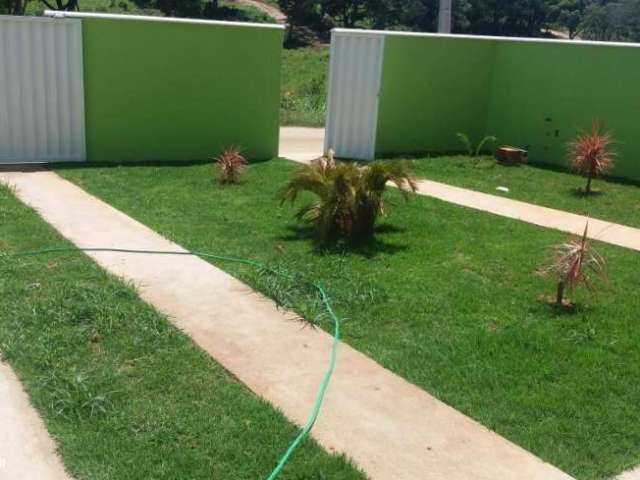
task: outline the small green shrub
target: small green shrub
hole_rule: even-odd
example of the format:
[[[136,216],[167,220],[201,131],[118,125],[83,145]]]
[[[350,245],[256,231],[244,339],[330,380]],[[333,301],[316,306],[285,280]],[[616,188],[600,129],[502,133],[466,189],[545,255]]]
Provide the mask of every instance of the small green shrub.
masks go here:
[[[378,161],[365,165],[361,165],[334,161],[332,151],[327,158],[322,158],[300,168],[280,193],[282,202],[289,201],[293,204],[302,192],[310,192],[316,196],[317,200],[301,208],[297,213],[297,218],[314,226],[317,242],[322,243],[339,240],[345,240],[352,243],[368,239],[373,236],[376,219],[384,212],[384,195],[388,182],[393,182],[407,198],[408,194],[417,190],[407,162],[397,161]]]
[[[489,143],[495,143],[498,138],[492,135],[487,135],[474,147],[470,138],[466,133],[459,132],[455,135],[465,148],[469,157],[473,159],[478,158],[483,150],[484,147]]]
[[[328,49],[319,47],[290,50],[284,50],[282,54],[282,85],[281,108],[281,121],[282,125],[320,126],[324,125],[326,112],[327,76],[329,56]]]

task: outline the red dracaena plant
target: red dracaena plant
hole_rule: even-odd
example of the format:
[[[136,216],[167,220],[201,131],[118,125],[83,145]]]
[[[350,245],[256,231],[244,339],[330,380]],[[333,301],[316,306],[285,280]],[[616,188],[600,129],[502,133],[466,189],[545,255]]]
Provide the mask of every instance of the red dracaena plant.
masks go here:
[[[554,248],[554,256],[551,264],[543,268],[540,272],[543,276],[552,275],[557,278],[556,304],[560,306],[564,305],[564,294],[567,289],[571,290],[579,286],[583,286],[595,292],[594,276],[606,281],[606,264],[604,258],[592,247],[588,237],[588,222],[582,235],[579,239],[571,239],[559,245]]]
[[[603,131],[602,124],[597,120],[593,120],[591,132],[580,133],[575,139],[568,144],[568,153],[571,169],[575,172],[587,178],[587,184],[585,189],[585,193],[591,193],[591,185],[593,178],[609,171],[613,166],[615,160],[616,154],[611,151],[611,146],[614,142],[611,133]]]
[[[248,165],[248,162],[245,157],[241,154],[241,150],[237,147],[232,146],[227,148],[215,159],[219,174],[219,181],[223,184],[234,184],[239,182],[242,174]]]

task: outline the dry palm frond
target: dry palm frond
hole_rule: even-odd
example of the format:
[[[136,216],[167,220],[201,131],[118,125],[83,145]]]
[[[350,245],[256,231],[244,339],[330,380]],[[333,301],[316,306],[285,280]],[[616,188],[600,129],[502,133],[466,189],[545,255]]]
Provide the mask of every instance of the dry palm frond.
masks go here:
[[[350,241],[362,240],[373,235],[376,218],[384,212],[383,196],[388,182],[394,183],[403,193],[405,197],[416,189],[415,181],[410,173],[408,163],[399,161],[375,162],[368,165],[361,165],[334,161],[332,150],[328,156],[314,161],[300,169],[280,193],[281,200],[294,203],[301,192],[315,193],[316,201],[301,208],[297,214],[298,219],[314,224],[318,239],[321,243],[340,238]]]
[[[583,234],[580,239],[572,239],[555,247],[555,253],[552,263],[539,272],[543,275],[554,275],[558,282],[556,301],[557,305],[562,305],[565,289],[572,290],[579,286],[584,286],[590,290],[595,292],[594,276],[606,281],[606,263],[604,259],[591,245],[588,239],[588,221]]]
[[[591,193],[591,183],[592,179],[610,170],[613,166],[615,160],[616,154],[609,149],[614,142],[612,135],[608,132],[603,132],[601,124],[598,120],[593,120],[592,129],[590,133],[580,133],[568,146],[568,154],[572,170],[588,179],[585,193]]]
[[[225,184],[234,184],[239,182],[241,176],[248,164],[248,162],[242,154],[240,148],[231,146],[227,148],[215,159],[219,172],[219,182]]]

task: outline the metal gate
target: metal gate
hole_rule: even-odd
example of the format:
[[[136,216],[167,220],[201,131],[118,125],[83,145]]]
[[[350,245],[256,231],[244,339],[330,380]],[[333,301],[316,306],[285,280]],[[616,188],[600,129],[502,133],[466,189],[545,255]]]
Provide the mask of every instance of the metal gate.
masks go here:
[[[81,20],[26,17],[0,16],[0,163],[15,163],[73,161],[82,161],[86,159]]]
[[[332,148],[338,157],[355,159],[370,160],[374,158],[375,152],[379,92],[381,84],[382,64],[384,49],[384,35],[360,31],[335,29],[332,33],[330,65],[327,121],[325,140],[325,152]]]

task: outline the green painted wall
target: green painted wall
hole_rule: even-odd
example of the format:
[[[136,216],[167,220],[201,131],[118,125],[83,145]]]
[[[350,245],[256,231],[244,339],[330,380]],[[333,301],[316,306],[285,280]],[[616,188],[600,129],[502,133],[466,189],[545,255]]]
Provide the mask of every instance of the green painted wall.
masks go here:
[[[590,130],[592,119],[599,118],[619,142],[615,147],[620,156],[612,175],[640,180],[640,137],[638,129],[640,114],[640,48],[549,43],[511,42],[500,42],[498,47],[487,128],[498,136],[501,142],[519,145],[529,149],[531,161],[567,167],[566,144],[581,130]]]
[[[206,159],[215,155],[226,145],[240,145],[249,158],[264,159],[277,156],[279,119],[281,30],[261,28],[105,19],[83,19],[87,153],[88,162],[183,161]]]
[[[384,54],[376,146],[376,151],[384,154],[432,151],[444,151],[460,149],[455,133],[463,131],[475,139],[485,135],[489,99],[487,94],[490,90],[495,52],[494,45],[489,42],[478,42],[473,40],[398,36],[385,36]]]
[[[612,174],[640,181],[640,136],[637,125],[640,117],[640,48],[566,43],[501,41],[428,37],[386,36],[385,51],[378,123],[377,154],[456,150],[461,148],[454,135],[460,130],[478,138],[485,134],[496,134],[500,143],[528,147],[531,161],[566,167],[566,144],[580,130],[590,128],[592,119],[599,117],[618,140],[616,148],[620,156]]]

